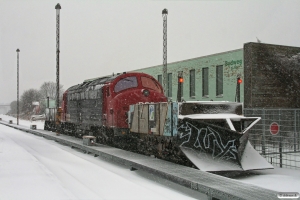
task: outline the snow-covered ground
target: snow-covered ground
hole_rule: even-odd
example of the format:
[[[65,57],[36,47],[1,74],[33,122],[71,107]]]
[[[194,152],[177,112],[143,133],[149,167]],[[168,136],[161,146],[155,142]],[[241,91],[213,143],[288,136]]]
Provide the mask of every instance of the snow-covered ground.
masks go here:
[[[200,199],[205,197],[196,192],[142,171],[131,171],[124,166],[109,162],[78,151],[49,140],[36,136],[2,125],[0,125],[0,199]],[[268,170],[259,170],[240,173],[229,173],[224,175],[240,181],[281,192],[300,192],[300,170],[294,170],[288,169],[276,168]],[[19,120],[20,125],[29,127],[32,124],[36,124],[38,129],[43,129],[43,121],[32,122],[23,120]],[[12,119],[15,124],[17,119],[3,115],[0,116],[5,121]]]
[[[0,199],[64,199],[150,199],[200,199],[206,197],[194,191],[141,171],[131,171],[124,166],[102,160],[93,156],[60,144],[53,141],[17,130],[0,124]],[[31,122],[19,120],[20,125],[30,126]],[[43,122],[34,122],[38,128],[43,128]],[[3,120],[7,121],[12,118],[2,115],[0,116]]]
[[[274,169],[252,171],[248,173],[244,173],[239,176],[234,177],[234,179],[239,180],[244,183],[248,183],[262,187],[280,192],[298,192],[300,195],[300,172],[299,170],[287,169],[279,168],[275,167]]]
[[[37,129],[44,129],[44,121],[42,120],[33,121],[23,120],[19,119],[19,125],[21,125],[25,126],[29,128],[31,124],[33,124],[37,125]],[[1,117],[3,121],[8,122],[10,120],[14,121],[13,122],[13,124],[17,124],[17,118],[1,114],[0,115],[0,119]]]

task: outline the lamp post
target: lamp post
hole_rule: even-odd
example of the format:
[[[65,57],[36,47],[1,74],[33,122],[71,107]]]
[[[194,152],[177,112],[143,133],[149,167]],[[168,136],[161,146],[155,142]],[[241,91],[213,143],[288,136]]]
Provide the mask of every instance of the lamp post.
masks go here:
[[[18,49],[16,50],[17,54],[17,125],[19,125],[19,54],[20,50]]]
[[[169,89],[167,91],[167,19],[168,11],[169,10],[165,9],[162,11],[163,21],[163,85],[164,93],[167,97],[168,96],[167,92]]]
[[[57,108],[56,117],[56,123],[55,121],[56,127],[56,135],[59,135],[60,133],[60,116],[59,101],[59,52],[60,54],[59,45],[59,40],[60,30],[59,32],[60,24],[60,11],[61,7],[59,3],[55,6],[56,12],[56,70],[57,68],[56,75],[56,84],[57,82],[56,89],[56,110]]]
[[[60,53],[59,46],[59,38],[60,30],[59,32],[60,24],[60,11],[61,7],[59,3],[55,6],[56,12],[56,84],[57,82],[56,89],[56,107],[58,110],[59,106],[59,54]]]

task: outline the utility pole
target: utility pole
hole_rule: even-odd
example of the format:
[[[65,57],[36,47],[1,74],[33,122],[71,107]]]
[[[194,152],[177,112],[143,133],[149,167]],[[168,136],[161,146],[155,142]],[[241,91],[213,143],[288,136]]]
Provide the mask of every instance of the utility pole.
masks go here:
[[[60,30],[59,32],[60,24],[60,11],[61,7],[59,3],[55,6],[56,12],[56,70],[57,68],[56,75],[56,84],[57,82],[56,89],[56,110],[57,108],[55,124],[56,124],[56,135],[60,135],[60,119],[61,111],[59,107],[59,52],[60,54],[59,45],[59,40]]]
[[[162,11],[163,21],[163,85],[164,93],[167,97],[168,94],[167,93],[167,19],[168,11],[169,10],[165,9]]]
[[[59,32],[60,24],[60,11],[61,7],[59,3],[55,6],[56,12],[56,84],[57,82],[56,89],[56,107],[58,110],[59,106],[59,52],[60,54],[59,45],[59,40],[60,30]]]
[[[17,54],[17,125],[19,125],[19,54],[20,50],[18,49],[16,50]]]

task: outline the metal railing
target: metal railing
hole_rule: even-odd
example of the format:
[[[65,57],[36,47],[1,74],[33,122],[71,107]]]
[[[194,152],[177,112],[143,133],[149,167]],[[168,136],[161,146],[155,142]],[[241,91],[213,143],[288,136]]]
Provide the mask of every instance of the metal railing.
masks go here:
[[[300,170],[300,109],[260,109],[258,108],[252,109],[246,108],[248,109],[244,109],[244,115],[248,117],[252,116],[261,117],[261,121],[258,122],[250,131],[249,140],[255,149],[263,156],[273,165],[279,167],[296,169]]]

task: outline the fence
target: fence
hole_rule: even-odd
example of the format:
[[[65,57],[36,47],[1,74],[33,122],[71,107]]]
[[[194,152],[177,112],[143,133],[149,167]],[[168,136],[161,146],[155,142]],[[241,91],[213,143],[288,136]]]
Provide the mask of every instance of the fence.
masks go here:
[[[250,131],[249,140],[255,149],[271,163],[275,166],[296,169],[300,170],[300,109],[257,109],[259,108],[252,109],[244,109],[244,115],[248,117],[253,116],[261,117],[261,121],[258,122]]]

